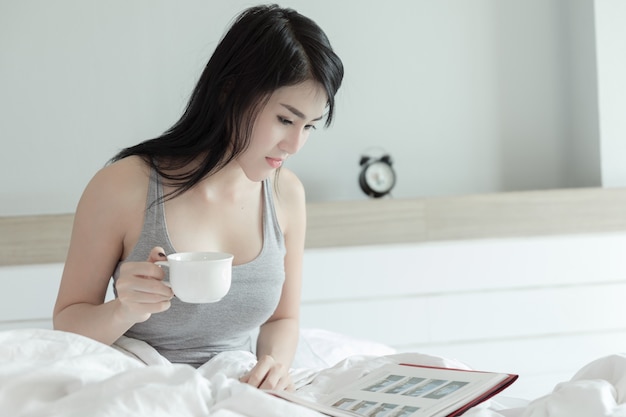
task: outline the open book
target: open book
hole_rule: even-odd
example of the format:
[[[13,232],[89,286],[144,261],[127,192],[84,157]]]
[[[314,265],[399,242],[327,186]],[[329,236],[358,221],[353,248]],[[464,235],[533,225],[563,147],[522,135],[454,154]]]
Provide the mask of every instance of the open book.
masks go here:
[[[331,416],[344,417],[364,416],[369,417],[450,417],[459,415],[503,390],[514,382],[518,376],[513,374],[486,372],[433,367],[405,364],[388,364],[356,380],[339,391],[320,397],[315,403],[296,393],[271,391],[274,395],[305,406]]]

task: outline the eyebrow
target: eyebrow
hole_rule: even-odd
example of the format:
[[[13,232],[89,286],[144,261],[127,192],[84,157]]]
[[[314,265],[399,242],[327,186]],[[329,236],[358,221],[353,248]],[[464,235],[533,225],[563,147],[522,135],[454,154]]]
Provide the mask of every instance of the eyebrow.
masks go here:
[[[296,116],[302,119],[306,119],[306,115],[294,107],[287,104],[280,103],[280,104]],[[311,121],[318,121],[322,119],[323,115],[316,118]]]

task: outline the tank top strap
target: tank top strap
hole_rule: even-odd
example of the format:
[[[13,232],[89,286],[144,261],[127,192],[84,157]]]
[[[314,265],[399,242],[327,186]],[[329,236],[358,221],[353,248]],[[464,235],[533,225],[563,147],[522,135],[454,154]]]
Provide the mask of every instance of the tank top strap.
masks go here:
[[[162,191],[161,184],[157,170],[152,167],[150,176],[146,201],[146,205],[144,221],[144,230],[152,228],[158,225],[162,225],[164,217],[164,209],[162,199],[163,194]]]
[[[159,219],[163,219],[162,215],[164,210],[162,202],[163,193],[159,176],[157,170],[152,166],[149,182],[146,203],[146,216],[153,216]]]
[[[169,239],[165,217],[163,199],[163,192],[159,175],[156,169],[152,167],[150,176],[147,194],[143,225],[140,239],[136,247],[142,257],[147,252],[148,254],[155,243],[162,246],[166,253],[172,253],[174,250]]]
[[[264,238],[266,244],[270,242],[276,243],[274,247],[284,250],[284,237],[277,218],[274,201],[273,184],[269,178],[268,178],[263,181],[264,203],[264,214],[263,218]]]

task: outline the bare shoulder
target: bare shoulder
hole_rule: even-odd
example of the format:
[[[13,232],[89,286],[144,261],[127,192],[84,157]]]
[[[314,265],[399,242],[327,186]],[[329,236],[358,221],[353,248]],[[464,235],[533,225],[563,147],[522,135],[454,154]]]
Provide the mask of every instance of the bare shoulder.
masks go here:
[[[285,200],[286,203],[303,203],[305,198],[305,193],[303,184],[293,171],[283,168],[278,175],[276,179],[277,183],[275,188],[278,200]]]
[[[287,232],[291,226],[305,221],[306,215],[305,191],[302,183],[295,173],[283,167],[275,180],[274,195],[275,204],[279,221],[284,232]]]
[[[98,211],[117,212],[126,208],[134,208],[137,203],[144,205],[148,185],[150,169],[146,163],[139,157],[129,157],[106,166],[96,173],[87,186],[80,201],[79,205],[90,207]]]
[[[113,181],[115,185],[124,185],[118,183],[123,183],[129,180],[131,186],[137,179],[141,181],[148,178],[150,169],[144,160],[136,156],[131,156],[110,164],[98,171],[94,177],[94,181],[103,180],[105,183]]]

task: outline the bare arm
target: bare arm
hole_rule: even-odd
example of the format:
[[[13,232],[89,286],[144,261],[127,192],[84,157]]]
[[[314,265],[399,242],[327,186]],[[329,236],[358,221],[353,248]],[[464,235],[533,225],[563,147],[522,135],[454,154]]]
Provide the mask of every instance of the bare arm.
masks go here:
[[[86,188],[77,207],[69,250],[53,315],[55,329],[74,332],[110,345],[135,323],[146,320],[152,313],[168,309],[172,291],[162,283],[163,273],[160,268],[152,263],[158,256],[158,250],[154,250],[147,262],[124,264],[117,287],[118,299],[104,303],[107,288],[116,265],[124,255],[128,242],[129,232],[138,220],[141,228],[142,211],[145,204],[145,192],[136,192],[147,187],[147,178],[138,160],[126,160],[103,169],[94,177]],[[139,196],[143,195],[143,203]]]
[[[285,279],[279,304],[271,318],[261,327],[257,343],[257,356],[259,361],[256,367],[246,376],[242,380],[260,388],[275,389],[292,389],[292,382],[288,372],[294,358],[299,336],[299,317],[302,274],[302,264],[306,226],[306,211],[304,191],[300,182],[291,174],[287,172],[280,175],[290,174],[290,192],[288,196],[281,195],[279,199],[280,205],[279,220],[282,216],[289,215],[281,224],[284,233],[286,249],[285,264]],[[281,184],[278,189],[288,189]]]

